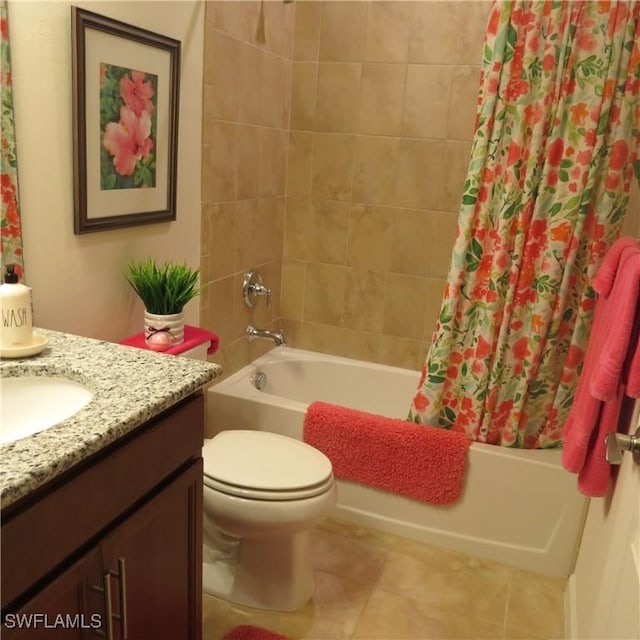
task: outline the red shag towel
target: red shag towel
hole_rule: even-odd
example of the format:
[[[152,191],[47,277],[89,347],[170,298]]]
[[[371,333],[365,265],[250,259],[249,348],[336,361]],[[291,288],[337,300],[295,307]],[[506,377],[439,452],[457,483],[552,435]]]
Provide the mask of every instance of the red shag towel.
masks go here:
[[[251,625],[241,625],[234,628],[223,637],[223,640],[289,640],[286,636],[279,634],[263,628]]]
[[[321,402],[314,402],[308,408],[304,423],[304,441],[324,453],[333,464],[334,476],[396,493],[420,501],[441,505],[450,504],[457,500],[463,488],[467,451],[471,443],[465,433],[416,424],[405,420],[395,419]]]

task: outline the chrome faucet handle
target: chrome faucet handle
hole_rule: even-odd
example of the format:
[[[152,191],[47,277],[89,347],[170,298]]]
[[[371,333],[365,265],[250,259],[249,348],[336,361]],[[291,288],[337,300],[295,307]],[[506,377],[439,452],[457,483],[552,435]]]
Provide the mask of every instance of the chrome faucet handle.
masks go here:
[[[256,283],[258,284],[254,284],[250,291],[254,296],[266,296],[267,307],[271,305],[271,290],[267,288],[260,283]]]
[[[250,270],[244,274],[243,285],[243,299],[246,307],[251,308],[255,305],[255,297],[266,296],[267,300],[267,306],[270,306],[271,302],[271,290],[264,286],[261,275],[256,270]]]

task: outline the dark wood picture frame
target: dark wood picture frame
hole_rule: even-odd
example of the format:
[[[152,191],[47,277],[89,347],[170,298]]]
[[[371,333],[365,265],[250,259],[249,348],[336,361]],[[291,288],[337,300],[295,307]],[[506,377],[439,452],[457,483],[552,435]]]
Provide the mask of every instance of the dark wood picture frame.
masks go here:
[[[174,221],[176,217],[179,91],[181,42],[177,40],[72,6],[72,63],[74,154],[74,232],[78,234],[151,223]]]

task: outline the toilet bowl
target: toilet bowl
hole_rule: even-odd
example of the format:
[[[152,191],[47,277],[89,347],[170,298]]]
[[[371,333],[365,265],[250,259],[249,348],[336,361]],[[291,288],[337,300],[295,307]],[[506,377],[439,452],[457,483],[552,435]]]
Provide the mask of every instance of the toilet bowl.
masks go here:
[[[336,503],[336,489],[331,462],[324,454],[303,442],[278,434],[247,430],[227,430],[206,441],[203,448],[204,469],[203,518],[203,590],[207,593],[235,603],[263,609],[291,611],[302,607],[313,594],[314,585],[309,546],[309,530],[328,516]]]

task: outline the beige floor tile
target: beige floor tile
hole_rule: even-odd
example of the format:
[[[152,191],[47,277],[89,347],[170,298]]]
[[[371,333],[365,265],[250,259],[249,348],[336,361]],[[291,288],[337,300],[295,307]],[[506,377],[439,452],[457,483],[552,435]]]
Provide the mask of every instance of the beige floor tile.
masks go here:
[[[504,624],[511,570],[506,566],[427,546],[412,544],[389,552],[378,586],[389,592],[420,601],[422,606],[451,612],[500,625]]]
[[[532,639],[542,639],[547,640],[564,638],[564,625],[563,604],[565,581],[514,569],[512,577],[505,629],[506,639],[528,637]]]
[[[311,601],[299,611],[288,613],[262,611],[236,605],[205,595],[203,599],[203,640],[219,640],[237,624],[254,624],[285,635],[291,640],[546,640],[563,639],[563,592],[566,582],[514,569],[503,565],[330,519],[311,532],[311,546],[316,582],[315,592]]]
[[[371,585],[354,582],[344,576],[318,571],[315,575],[316,584],[313,598],[307,607],[307,616],[305,620],[305,627],[299,633],[290,635],[290,639],[323,640],[348,640],[352,635],[365,604],[371,592]]]
[[[430,609],[417,600],[400,596],[377,588],[367,603],[353,635],[353,640],[426,640],[430,639],[447,640],[502,640],[502,626],[472,619],[471,617],[442,610]]]
[[[349,578],[354,583],[360,585],[371,585],[377,582],[381,574],[387,551],[374,542],[341,533],[337,533],[325,528],[316,528],[311,535],[311,544],[314,568],[318,570]]]
[[[203,640],[221,640],[230,630],[239,625],[254,625],[294,638],[300,637],[306,626],[306,619],[309,615],[307,606],[294,614],[259,610],[232,604],[220,599],[204,595],[203,609],[206,613],[203,617]]]
[[[259,610],[232,604],[216,598],[205,596],[203,607],[203,640],[218,640],[233,627],[243,624],[257,625],[285,635],[292,640],[348,640],[352,634],[365,603],[371,592],[371,585],[353,582],[348,578],[321,571],[315,571],[315,591],[311,601],[300,610],[293,612],[272,612]]]

